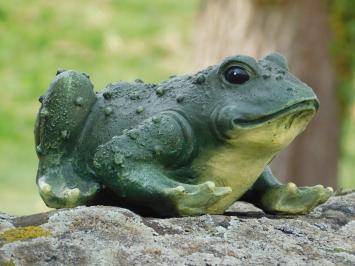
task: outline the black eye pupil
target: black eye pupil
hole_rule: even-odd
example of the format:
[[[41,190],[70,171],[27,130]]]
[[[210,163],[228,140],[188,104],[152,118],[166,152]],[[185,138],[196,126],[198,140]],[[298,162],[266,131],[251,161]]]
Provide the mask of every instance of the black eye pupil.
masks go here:
[[[250,77],[249,76],[246,70],[240,67],[236,67],[234,66],[227,69],[224,74],[226,80],[231,83],[234,84],[242,84],[247,81],[248,81]]]

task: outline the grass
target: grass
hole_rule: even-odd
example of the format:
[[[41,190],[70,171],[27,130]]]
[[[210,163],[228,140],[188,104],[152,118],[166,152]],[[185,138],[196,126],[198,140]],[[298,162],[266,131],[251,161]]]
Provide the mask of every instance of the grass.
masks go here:
[[[44,93],[58,68],[74,69],[89,73],[97,91],[109,82],[122,79],[131,80],[139,77],[149,82],[155,82],[166,78],[173,73],[182,73],[188,62],[191,27],[197,6],[197,1],[185,0],[168,0],[148,1],[126,0],[114,1],[102,0],[86,1],[82,0],[70,1],[49,1],[45,0],[25,1],[13,0],[15,1],[2,1],[0,8],[0,76],[1,84],[0,111],[0,211],[16,214],[29,214],[47,209],[38,195],[35,183],[37,160],[34,150],[33,129],[35,116],[39,106],[38,97]]]
[[[38,96],[44,93],[58,68],[74,69],[89,73],[97,91],[110,81],[122,80],[132,80],[139,77],[149,82],[155,82],[164,79],[171,74],[183,73],[188,67],[191,42],[191,31],[195,13],[198,7],[198,0],[159,0],[153,1],[124,0],[60,1],[36,0],[31,1],[13,0],[0,3],[0,82],[0,211],[21,215],[47,210],[38,194],[35,182],[37,159],[34,150],[33,129],[35,116],[39,107]],[[344,155],[340,163],[341,187],[355,187],[355,181],[352,175],[355,171],[355,139],[352,135],[355,129],[355,115],[345,128],[343,141]]]

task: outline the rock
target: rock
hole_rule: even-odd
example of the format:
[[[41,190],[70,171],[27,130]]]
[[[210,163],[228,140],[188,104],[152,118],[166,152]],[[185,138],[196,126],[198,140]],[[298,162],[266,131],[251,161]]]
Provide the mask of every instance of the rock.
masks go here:
[[[12,223],[11,222],[12,219],[16,217],[9,215],[5,213],[0,212],[0,234],[4,231],[10,228],[14,227]]]
[[[101,206],[83,207],[57,210],[46,213],[23,217],[14,217],[0,213],[0,264],[15,265],[355,265],[355,193],[333,197],[326,203],[320,206],[307,216],[280,216],[266,214],[252,206],[243,204],[243,209],[236,209],[242,203],[238,203],[223,215],[206,215],[198,217],[159,219],[139,216],[128,210],[116,207]]]
[[[225,214],[227,215],[234,216],[238,216],[257,217],[261,217],[265,216],[265,215],[264,211],[250,203],[241,201],[238,201],[236,202],[226,210]]]

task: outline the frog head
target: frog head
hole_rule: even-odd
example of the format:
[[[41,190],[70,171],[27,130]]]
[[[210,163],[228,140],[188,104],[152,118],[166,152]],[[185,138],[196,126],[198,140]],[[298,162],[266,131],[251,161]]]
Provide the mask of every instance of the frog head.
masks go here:
[[[214,107],[210,117],[210,124],[214,134],[225,142],[235,144],[240,148],[244,147],[263,153],[277,152],[289,144],[296,136],[302,132],[315,114],[319,106],[319,102],[312,89],[289,72],[286,60],[281,54],[271,53],[259,61],[247,56],[239,56],[227,57],[220,65],[215,68],[214,77],[210,79],[209,84],[215,90],[223,90],[222,97]]]

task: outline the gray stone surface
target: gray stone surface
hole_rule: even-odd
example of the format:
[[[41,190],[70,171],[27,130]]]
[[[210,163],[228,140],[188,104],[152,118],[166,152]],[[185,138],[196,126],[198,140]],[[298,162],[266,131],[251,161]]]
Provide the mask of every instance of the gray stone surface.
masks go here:
[[[13,217],[0,213],[0,263],[9,262],[19,265],[278,265],[355,265],[355,193],[332,198],[309,215],[305,216],[278,216],[268,215],[252,206],[242,203],[232,207],[225,215],[206,215],[198,217],[174,218],[168,219],[144,218],[122,208],[100,206],[88,207],[78,207],[74,209],[64,209],[48,213],[22,217]],[[53,232],[51,237],[41,237],[18,241],[8,242],[1,239],[1,233],[11,228],[31,225],[40,226]]]

